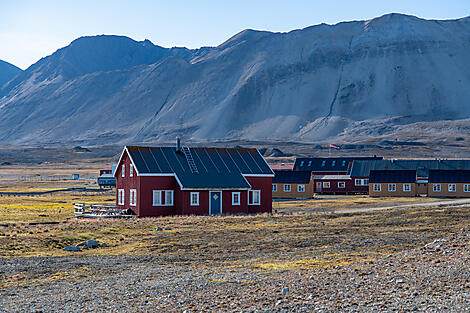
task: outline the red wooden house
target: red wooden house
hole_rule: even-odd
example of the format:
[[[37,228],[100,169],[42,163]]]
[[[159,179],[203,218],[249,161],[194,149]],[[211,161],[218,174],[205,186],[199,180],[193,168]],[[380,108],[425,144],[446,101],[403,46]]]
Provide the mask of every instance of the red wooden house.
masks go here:
[[[116,178],[116,204],[121,209],[130,209],[137,215],[142,217],[172,215],[202,215],[248,213],[272,212],[272,178],[274,174],[257,149],[239,148],[199,148],[180,147],[178,143],[177,147],[146,147],[126,146],[123,151],[114,174]]]

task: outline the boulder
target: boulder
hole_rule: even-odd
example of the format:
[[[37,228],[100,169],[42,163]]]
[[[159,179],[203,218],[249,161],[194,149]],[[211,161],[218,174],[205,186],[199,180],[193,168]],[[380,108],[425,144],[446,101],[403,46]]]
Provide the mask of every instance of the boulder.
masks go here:
[[[98,241],[94,240],[87,240],[86,245],[90,248],[95,249],[93,248],[98,248],[100,245]]]
[[[77,246],[68,246],[62,249],[65,251],[71,251],[76,252],[81,251],[79,247]]]

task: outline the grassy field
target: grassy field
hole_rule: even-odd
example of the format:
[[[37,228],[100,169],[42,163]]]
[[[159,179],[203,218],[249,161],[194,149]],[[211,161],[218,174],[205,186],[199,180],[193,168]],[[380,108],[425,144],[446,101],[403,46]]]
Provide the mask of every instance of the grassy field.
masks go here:
[[[422,245],[434,239],[456,232],[470,224],[470,209],[465,207],[415,208],[378,211],[366,213],[318,214],[319,211],[335,208],[353,208],[369,206],[386,206],[392,203],[420,203],[433,200],[425,198],[407,199],[375,199],[361,196],[341,197],[326,197],[316,200],[276,202],[273,207],[279,212],[272,215],[200,217],[194,216],[135,219],[124,220],[92,219],[77,220],[73,215],[73,202],[85,202],[114,203],[114,192],[72,192],[68,191],[38,196],[0,196],[0,257],[61,256],[75,254],[61,250],[65,246],[79,243],[87,239],[95,239],[107,243],[109,247],[79,252],[78,255],[157,255],[174,264],[203,267],[263,270],[286,270],[294,268],[317,268],[347,264],[360,260],[373,260],[378,255],[387,254]],[[91,183],[89,181],[27,182],[2,181],[0,186],[6,190],[41,190],[67,187]],[[171,230],[155,231],[156,226],[172,228]]]

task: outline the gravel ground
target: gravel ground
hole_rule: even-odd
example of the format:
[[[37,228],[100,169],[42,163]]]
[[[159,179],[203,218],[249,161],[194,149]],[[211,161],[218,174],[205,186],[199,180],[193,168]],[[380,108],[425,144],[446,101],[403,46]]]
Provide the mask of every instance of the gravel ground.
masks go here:
[[[57,257],[53,258],[2,258],[0,264],[0,312],[55,312],[59,311],[76,312],[227,312],[403,312],[414,311],[437,312],[470,312],[470,232],[463,230],[460,234],[434,241],[424,247],[384,256],[378,259],[323,269],[264,270],[247,267],[230,268],[202,267],[192,263],[173,265],[160,256]]]

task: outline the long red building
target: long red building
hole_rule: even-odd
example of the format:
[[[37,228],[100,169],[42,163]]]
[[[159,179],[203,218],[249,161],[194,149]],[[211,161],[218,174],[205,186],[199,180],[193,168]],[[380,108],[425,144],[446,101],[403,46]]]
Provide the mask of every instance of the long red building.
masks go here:
[[[241,148],[199,148],[180,147],[179,142],[176,147],[148,147],[126,146],[123,150],[114,175],[116,179],[116,205],[121,209],[130,209],[139,217],[174,215],[203,215],[272,212],[272,182],[273,172],[257,149]]]

